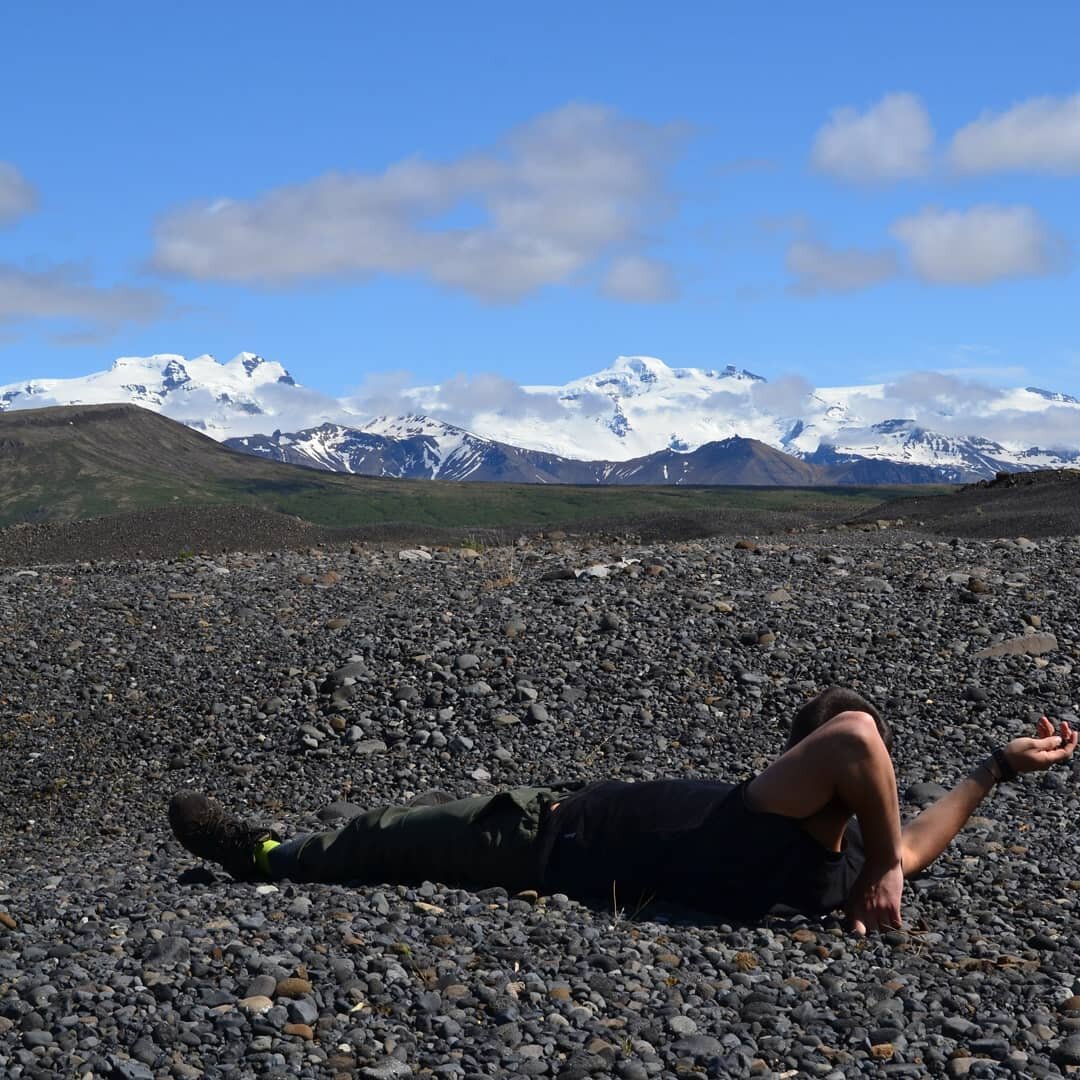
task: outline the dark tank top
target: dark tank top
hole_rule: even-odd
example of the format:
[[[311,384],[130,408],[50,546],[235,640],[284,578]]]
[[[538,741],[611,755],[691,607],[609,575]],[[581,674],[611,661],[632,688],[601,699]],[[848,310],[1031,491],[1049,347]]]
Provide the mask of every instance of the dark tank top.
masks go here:
[[[799,820],[753,810],[744,801],[745,784],[677,779],[642,782],[602,781],[568,794],[548,817],[540,840],[545,860],[545,891],[598,899],[623,911],[657,900],[683,904],[708,913],[746,921],[758,919],[776,906],[815,915],[843,905],[865,861],[857,824],[853,819],[846,831],[844,851],[831,853],[800,827]]]

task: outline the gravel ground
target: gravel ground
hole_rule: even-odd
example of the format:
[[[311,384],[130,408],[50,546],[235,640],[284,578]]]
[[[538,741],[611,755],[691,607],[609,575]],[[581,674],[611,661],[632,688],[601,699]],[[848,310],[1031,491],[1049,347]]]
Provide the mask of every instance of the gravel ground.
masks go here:
[[[993,744],[1025,731],[1041,712],[1076,723],[1080,541],[951,540],[891,530],[624,546],[536,540],[511,549],[407,553],[318,549],[0,570],[0,1075],[7,1077],[365,1077],[642,1077],[1061,1076],[1080,1066],[1080,859],[1076,765],[997,789],[928,876],[905,889],[905,929],[856,940],[836,920],[775,919],[747,928],[677,910],[585,906],[557,895],[536,899],[426,885],[412,888],[237,884],[196,864],[170,837],[163,810],[174,789],[197,786],[289,831],[312,828],[336,801],[373,805],[438,786],[460,795],[555,779],[696,775],[743,779],[762,768],[784,738],[784,720],[814,689],[839,680],[882,703],[897,732],[897,763],[905,815],[959,776]]]
[[[279,551],[305,549],[312,545],[350,547],[357,543],[404,546],[415,542],[459,546],[481,542],[488,547],[508,544],[535,526],[449,527],[412,523],[391,523],[344,527],[321,527],[286,514],[238,505],[164,507],[68,522],[23,523],[0,530],[0,566],[26,566],[87,560],[160,559],[235,551]],[[740,535],[750,532],[775,533],[839,523],[844,511],[761,510],[729,507],[708,511],[651,513],[624,519],[609,518],[546,526],[548,533],[569,530],[576,536],[677,540],[713,535]]]

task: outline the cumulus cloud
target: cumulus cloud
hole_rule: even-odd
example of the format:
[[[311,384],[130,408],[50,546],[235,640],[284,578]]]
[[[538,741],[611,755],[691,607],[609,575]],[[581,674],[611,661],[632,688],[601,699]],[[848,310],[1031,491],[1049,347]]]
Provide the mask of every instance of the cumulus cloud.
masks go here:
[[[786,257],[786,266],[793,276],[792,291],[804,295],[813,295],[829,292],[853,292],[887,281],[899,274],[899,264],[895,253],[887,249],[867,250],[854,248],[840,249],[810,238],[799,238],[790,243]]]
[[[458,374],[440,384],[438,407],[441,415],[465,416],[492,412],[511,417],[535,416],[548,419],[565,414],[565,410],[557,400],[546,395],[531,394],[514,381],[497,374],[484,373],[473,376]]]
[[[1002,410],[983,416],[965,419],[961,422],[956,418],[944,420],[941,427],[948,433],[963,434],[978,433],[1000,443],[1026,449],[1035,447],[1045,450],[1055,451],[1080,449],[1080,429],[1077,409],[1061,405],[1054,405],[1036,412],[1021,410]]]
[[[493,372],[474,375],[458,374],[448,377],[436,386],[416,387],[407,371],[371,375],[344,402],[352,413],[366,419],[371,417],[421,414],[469,429],[477,417],[487,413],[512,418],[530,417],[545,420],[563,419],[569,415],[569,407],[550,395],[531,393],[515,381]],[[601,406],[608,405],[607,399],[599,397]]]
[[[365,417],[406,415],[417,411],[416,401],[405,392],[413,382],[413,377],[407,370],[370,373],[362,384],[343,400],[350,410]]]
[[[1045,96],[1024,101],[1001,113],[987,112],[955,134],[950,145],[949,158],[953,169],[966,173],[1025,170],[1080,174],[1080,92],[1069,97],[1059,98]]]
[[[81,343],[103,340],[124,324],[149,322],[165,314],[169,306],[166,297],[156,289],[117,285],[106,286],[95,284],[81,267],[61,265],[41,270],[24,269],[0,263],[0,324],[16,324],[40,320],[59,320],[76,325],[57,337],[62,343]]]
[[[722,415],[745,413],[748,405],[748,394],[742,394],[729,391],[715,391],[704,400],[703,407],[708,413]]]
[[[911,264],[918,277],[930,284],[959,285],[982,285],[1003,279],[1046,275],[1058,267],[1063,251],[1062,242],[1051,233],[1033,209],[1025,206],[1001,206],[987,204],[963,211],[950,211],[932,207],[896,222],[891,231],[908,249]]]
[[[638,255],[617,257],[613,260],[603,281],[602,292],[610,298],[631,302],[652,303],[674,299],[677,293],[674,283],[670,266],[664,262]]]
[[[932,371],[921,371],[907,374],[886,386],[885,397],[894,401],[941,413],[960,411],[972,411],[1000,399],[1005,391],[977,381]]]
[[[37,205],[37,192],[14,165],[0,160],[0,225],[14,221],[33,211]]]
[[[547,285],[578,282],[603,259],[641,243],[645,228],[664,210],[663,173],[681,137],[677,127],[634,121],[607,107],[580,104],[563,107],[520,127],[493,149],[441,164],[410,158],[371,174],[330,173],[299,184],[277,188],[249,201],[222,200],[181,209],[166,216],[158,225],[154,261],[157,269],[201,280],[281,285],[310,278],[363,278],[382,273],[421,276],[489,301],[512,301]],[[483,219],[477,224],[455,224],[454,214],[470,217],[479,211]]]
[[[798,415],[804,412],[814,391],[814,386],[799,374],[787,374],[773,380],[753,384],[750,394],[754,407],[762,411],[787,416]]]
[[[817,170],[844,180],[863,183],[888,182],[924,175],[930,169],[934,135],[928,114],[920,99],[911,93],[890,93],[863,113],[849,106],[834,110],[829,121],[818,131],[813,144],[811,160]]]
[[[980,436],[1016,449],[1080,450],[1080,410],[1074,407],[1047,404],[1046,408],[1024,409],[1006,407],[1011,391],[988,383],[984,379],[950,374],[938,371],[916,371],[904,375],[884,385],[881,394],[857,393],[848,398],[849,409],[867,425],[898,418],[908,419],[924,429],[955,437]],[[878,437],[867,429],[864,433],[871,441]]]

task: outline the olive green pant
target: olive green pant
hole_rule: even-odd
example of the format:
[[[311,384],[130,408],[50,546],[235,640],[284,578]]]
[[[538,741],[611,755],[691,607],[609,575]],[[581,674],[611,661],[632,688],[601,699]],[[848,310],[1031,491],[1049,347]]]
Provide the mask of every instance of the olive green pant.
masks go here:
[[[511,891],[540,887],[542,871],[538,839],[542,818],[560,794],[548,788],[525,787],[507,790],[493,796],[472,797],[434,806],[383,806],[359,815],[342,827],[295,838],[273,849],[269,854],[270,878],[307,882],[412,884],[428,880],[461,887],[479,888],[499,885]]]

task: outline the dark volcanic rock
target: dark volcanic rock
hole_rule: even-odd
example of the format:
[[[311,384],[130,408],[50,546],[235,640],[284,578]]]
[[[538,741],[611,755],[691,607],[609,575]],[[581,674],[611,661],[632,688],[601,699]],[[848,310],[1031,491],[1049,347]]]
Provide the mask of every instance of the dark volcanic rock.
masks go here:
[[[1080,866],[1072,836],[1080,810],[1075,766],[997,788],[930,871],[906,887],[904,929],[860,941],[845,934],[839,918],[774,917],[751,928],[685,911],[584,905],[565,898],[469,892],[438,883],[365,887],[237,883],[186,855],[169,835],[163,807],[175,788],[199,787],[286,833],[315,829],[386,801],[435,802],[503,785],[685,775],[748,778],[782,748],[792,712],[823,684],[844,681],[878,701],[895,727],[897,772],[905,816],[932,800],[996,745],[1029,730],[1039,714],[1075,719],[1080,547],[1074,539],[944,541],[877,529],[756,539],[736,551],[730,538],[662,544],[534,539],[509,553],[495,549],[465,558],[450,550],[413,564],[376,549],[193,555],[173,560],[45,564],[0,570],[0,1075],[104,1077],[569,1076],[768,1075],[1056,1075],[1077,1064]],[[1055,637],[1054,651],[977,655],[1025,634],[1024,626]],[[991,584],[984,594],[965,588],[972,576]]]

